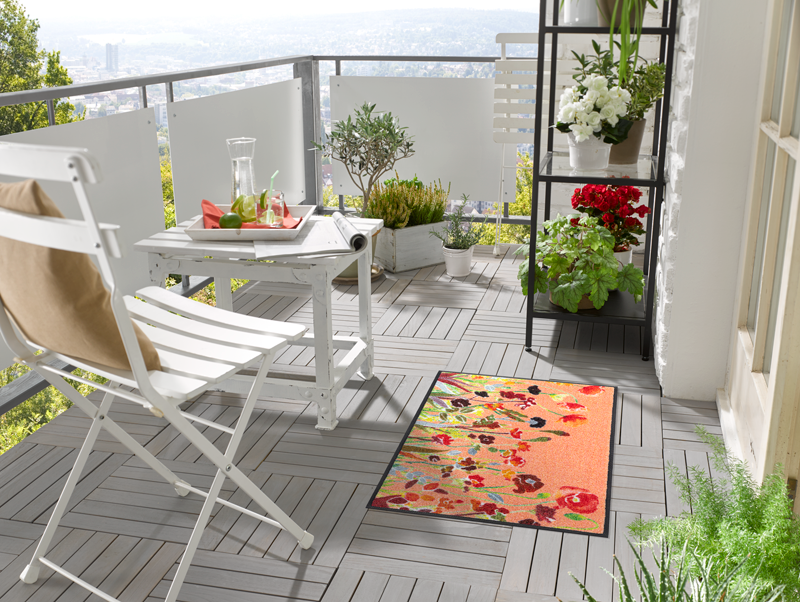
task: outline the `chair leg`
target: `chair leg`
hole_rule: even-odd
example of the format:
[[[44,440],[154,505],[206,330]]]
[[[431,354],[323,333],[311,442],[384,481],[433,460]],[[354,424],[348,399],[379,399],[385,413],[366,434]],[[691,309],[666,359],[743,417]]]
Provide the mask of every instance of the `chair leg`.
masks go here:
[[[114,397],[112,393],[106,393],[100,406],[97,410],[87,435],[77,457],[74,465],[50,518],[43,534],[39,541],[31,561],[25,568],[20,576],[21,580],[26,583],[31,584],[37,582],[42,565],[40,559],[46,554],[56,530],[65,511],[76,486],[80,479],[84,467],[93,447]]]
[[[177,493],[183,497],[189,492],[181,487],[182,481],[159,460],[112,420],[106,416],[101,425],[121,443],[164,479],[175,486]],[[94,417],[98,408],[69,385],[61,378],[49,373],[40,373],[45,379],[67,397],[89,417]],[[119,388],[119,384],[112,384],[113,388]]]

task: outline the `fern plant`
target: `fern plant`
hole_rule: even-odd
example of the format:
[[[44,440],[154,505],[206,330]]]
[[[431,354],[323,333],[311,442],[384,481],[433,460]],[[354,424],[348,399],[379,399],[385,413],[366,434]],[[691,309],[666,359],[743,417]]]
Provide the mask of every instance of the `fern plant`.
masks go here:
[[[660,559],[653,553],[656,570],[652,571],[647,565],[638,550],[629,542],[635,558],[635,578],[638,588],[641,602],[776,602],[781,599],[783,587],[779,586],[767,591],[761,591],[751,578],[740,584],[745,562],[741,562],[731,568],[722,570],[717,561],[701,557],[685,543],[678,557],[677,563],[673,562],[673,556],[666,545],[661,545]],[[610,574],[617,584],[620,602],[637,602],[637,598],[633,594],[624,570],[616,555],[614,560],[619,572],[619,577]],[[580,581],[570,573],[589,602],[598,602]],[[685,562],[687,558],[691,558],[698,569],[695,576],[688,570]]]
[[[695,429],[702,439],[713,451],[711,458],[716,468],[724,477],[717,479],[709,478],[704,471],[696,467],[689,467],[688,478],[673,466],[668,467],[669,477],[679,490],[684,503],[692,508],[692,513],[685,512],[679,516],[635,521],[629,529],[640,542],[651,543],[662,540],[676,549],[686,543],[696,550],[696,555],[685,559],[693,575],[702,569],[698,559],[712,560],[720,567],[727,569],[741,565],[734,582],[739,586],[752,582],[761,596],[782,585],[786,601],[800,601],[800,521],[793,513],[780,466],[759,485],[752,478],[744,462],[727,454],[721,440],[699,426]]]

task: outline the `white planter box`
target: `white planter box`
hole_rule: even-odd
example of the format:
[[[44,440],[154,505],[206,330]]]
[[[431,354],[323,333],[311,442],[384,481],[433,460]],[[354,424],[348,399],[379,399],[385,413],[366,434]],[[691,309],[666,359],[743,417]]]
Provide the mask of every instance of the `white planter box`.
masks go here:
[[[441,240],[429,234],[433,230],[440,231],[444,229],[447,222],[436,223],[398,229],[383,228],[377,236],[377,246],[374,253],[375,260],[379,263],[388,271],[394,273],[436,265],[444,262]]]

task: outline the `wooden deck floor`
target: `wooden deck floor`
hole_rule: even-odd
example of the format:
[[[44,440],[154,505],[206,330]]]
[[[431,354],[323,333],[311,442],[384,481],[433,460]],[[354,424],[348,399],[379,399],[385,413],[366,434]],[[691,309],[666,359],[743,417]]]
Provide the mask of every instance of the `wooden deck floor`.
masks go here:
[[[295,401],[261,399],[239,451],[239,465],[286,511],[316,536],[313,548],[302,551],[289,535],[218,505],[179,599],[194,602],[280,602],[288,600],[343,602],[516,602],[582,599],[568,573],[580,578],[600,601],[612,601],[612,581],[602,568],[611,568],[613,553],[627,566],[631,563],[625,529],[636,517],[679,513],[684,508],[664,474],[664,465],[709,467],[706,450],[691,431],[698,422],[720,433],[715,404],[662,398],[652,362],[642,362],[639,328],[539,321],[535,324],[533,353],[523,352],[524,316],[514,257],[493,258],[489,248],[479,248],[470,277],[451,280],[440,266],[389,277],[373,286],[377,376],[368,382],[352,381],[338,398],[342,422],[333,433],[315,430],[315,410]],[[604,538],[367,511],[365,505],[437,371],[441,369],[620,386],[612,487],[611,537]],[[177,497],[173,489],[103,433],[90,459],[49,557],[124,602],[154,602],[163,599],[201,505],[199,496]],[[18,581],[66,478],[90,421],[74,407],[0,458],[0,602],[74,602],[99,599],[48,570],[34,586]],[[111,416],[176,472],[200,488],[209,485],[214,469],[165,423],[135,405],[120,400]],[[310,298],[307,289],[250,283],[234,295],[237,312],[311,324]],[[240,397],[217,393],[204,396],[189,406],[191,412],[229,424],[236,419]],[[358,329],[355,287],[338,287],[334,293],[334,331],[350,334]],[[314,357],[293,347],[276,360],[282,370],[310,373]],[[226,486],[222,496],[245,503],[240,493]]]

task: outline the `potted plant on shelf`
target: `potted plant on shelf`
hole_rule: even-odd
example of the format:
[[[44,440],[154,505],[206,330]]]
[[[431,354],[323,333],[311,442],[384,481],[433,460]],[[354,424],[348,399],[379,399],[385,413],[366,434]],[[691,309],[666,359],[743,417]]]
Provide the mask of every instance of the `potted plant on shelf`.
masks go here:
[[[335,122],[324,144],[312,143],[325,157],[329,157],[342,163],[352,181],[362,194],[361,208],[356,210],[359,216],[365,216],[372,188],[384,174],[392,170],[398,160],[409,157],[414,154],[412,137],[407,133],[405,127],[400,127],[398,119],[389,112],[375,111],[376,105],[366,102],[360,107],[354,110],[355,119],[351,116]],[[357,277],[357,261],[340,274],[340,278],[348,279]],[[373,236],[373,254],[375,247],[375,241]]]
[[[396,177],[374,185],[365,217],[383,219],[384,226],[377,239],[375,258],[387,271],[395,273],[434,265],[444,261],[442,247],[428,234],[433,231],[441,231],[445,226],[444,215],[450,188],[444,189],[440,181],[426,186],[415,176],[412,180],[402,180],[396,173]]]
[[[612,235],[614,239],[613,251],[616,258],[624,265],[632,262],[632,247],[640,244],[638,236],[645,233],[641,219],[651,212],[650,208],[644,204],[636,206],[640,201],[642,194],[638,188],[630,186],[613,186],[588,184],[581,188],[576,188],[571,199],[573,209],[597,219]]]
[[[606,169],[611,145],[624,141],[632,123],[621,118],[627,114],[630,101],[630,93],[618,86],[609,86],[609,79],[602,75],[591,74],[584,77],[577,86],[566,88],[560,97],[560,107],[555,128],[569,136],[570,165],[573,169],[584,170]]]
[[[642,61],[632,72],[631,76],[623,86],[630,93],[631,101],[625,118],[633,123],[625,141],[612,146],[610,154],[609,163],[614,164],[629,164],[637,162],[646,125],[645,115],[664,94],[666,66],[662,63]]]
[[[442,247],[447,274],[453,277],[460,277],[469,275],[471,268],[473,249],[480,239],[482,231],[474,222],[474,214],[468,222],[462,223],[465,205],[469,198],[465,193],[455,212],[447,215],[447,226],[440,231],[431,231],[429,235],[437,238],[442,241]]]
[[[644,14],[647,4],[657,9],[657,4],[655,0],[597,0],[599,25],[609,27],[609,42],[612,58],[615,45],[619,50],[619,78],[620,84],[624,87],[632,73],[630,69],[631,63],[635,67],[638,62],[638,52],[642,31]],[[620,41],[616,44],[613,37],[618,30]]]
[[[665,78],[665,65],[660,63],[649,63],[641,58],[639,66],[634,66],[633,59],[629,59],[628,69],[630,74],[625,84],[620,86],[630,94],[630,103],[626,114],[620,118],[621,122],[630,123],[625,139],[612,145],[610,151],[609,164],[628,164],[637,162],[645,127],[645,114],[652,108],[656,101],[663,97]],[[609,85],[616,84],[619,78],[619,61],[614,61],[611,50],[602,50],[598,42],[592,40],[594,55],[580,55],[573,51],[573,55],[579,64],[572,76],[580,86],[589,77],[599,75],[607,78]],[[614,43],[619,48],[620,44]]]
[[[598,218],[585,214],[571,217],[560,216],[543,224],[544,230],[537,233],[534,272],[534,292],[549,293],[551,302],[573,313],[581,309],[601,309],[608,299],[610,292],[616,289],[633,294],[638,303],[644,291],[644,274],[632,264],[621,266],[613,255],[614,237],[611,232],[600,224]],[[519,269],[518,277],[521,282],[523,294],[527,295],[530,266],[529,246],[522,246],[515,254],[526,256]]]

